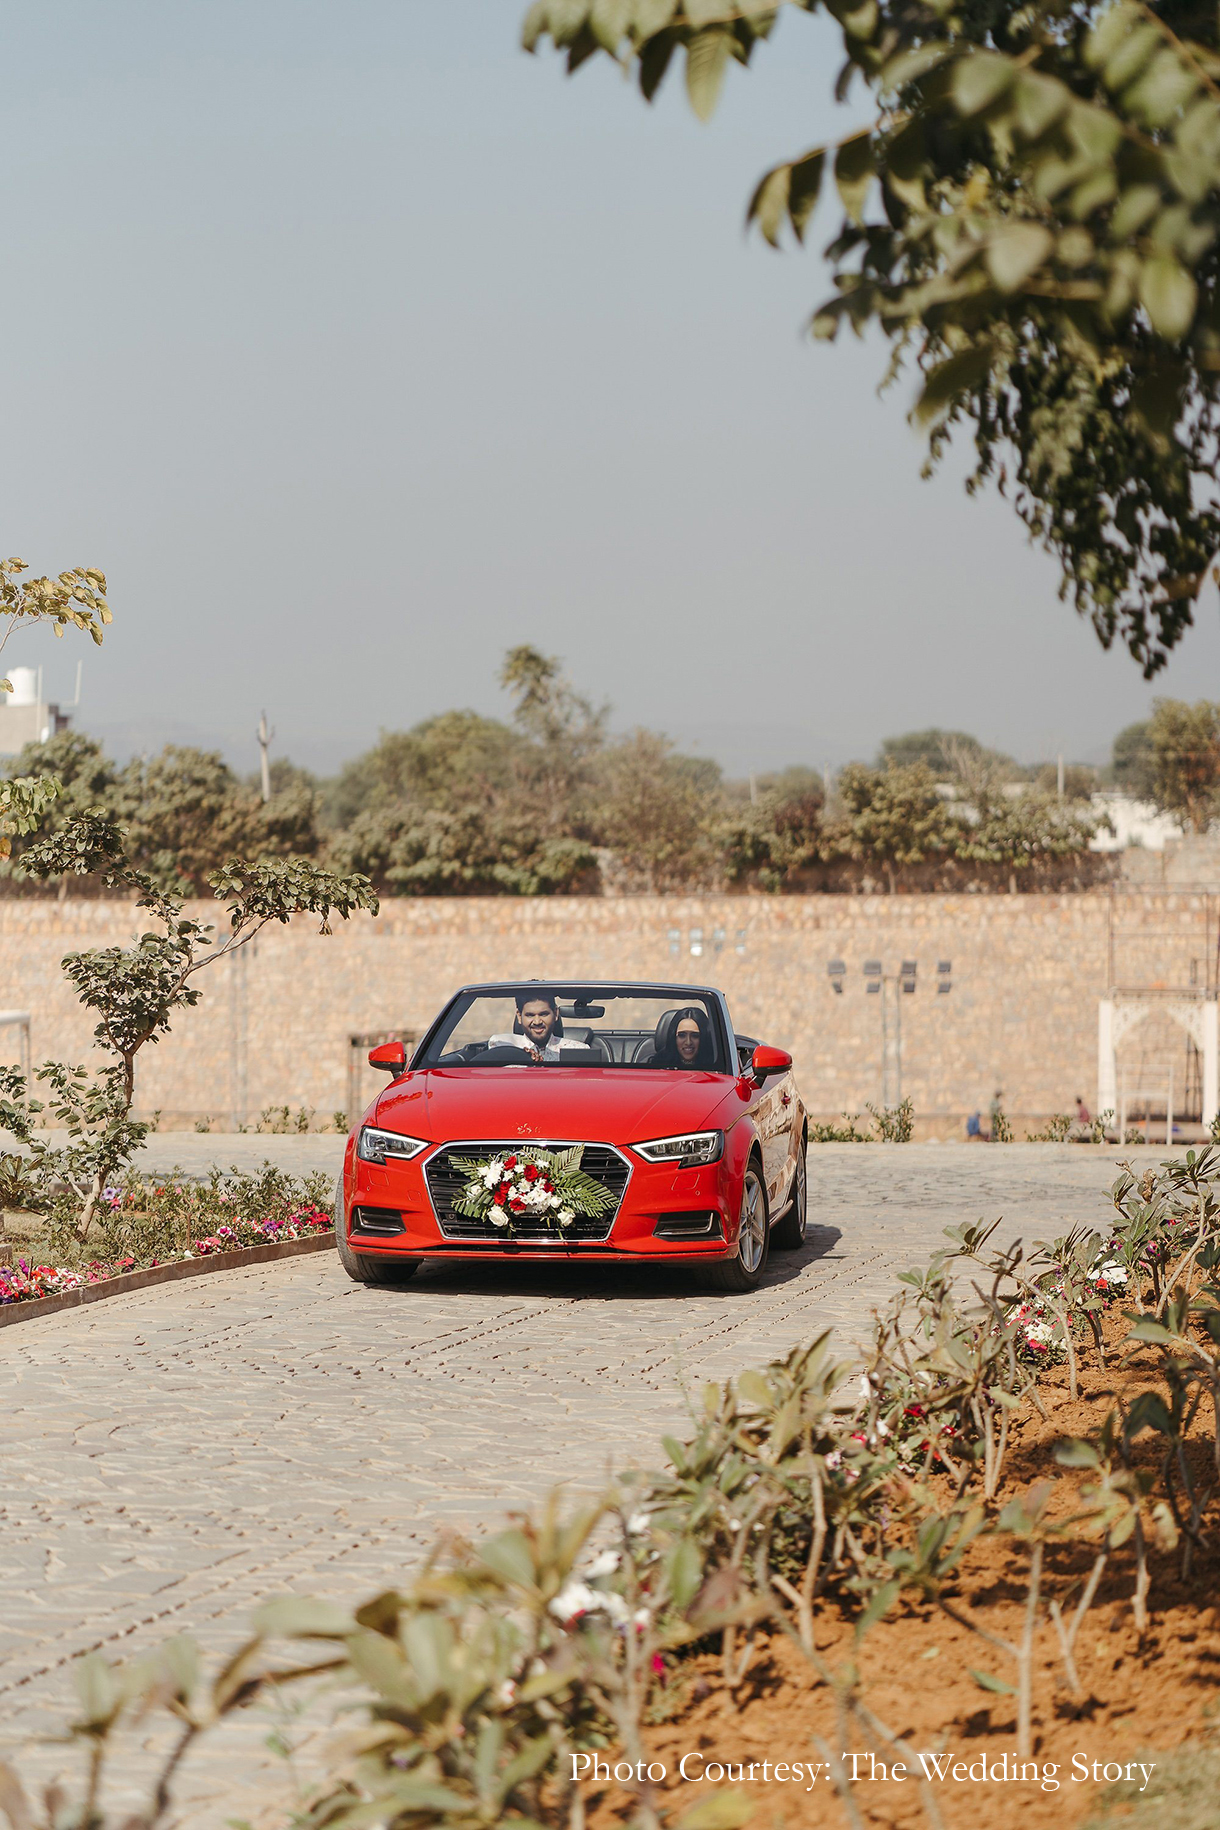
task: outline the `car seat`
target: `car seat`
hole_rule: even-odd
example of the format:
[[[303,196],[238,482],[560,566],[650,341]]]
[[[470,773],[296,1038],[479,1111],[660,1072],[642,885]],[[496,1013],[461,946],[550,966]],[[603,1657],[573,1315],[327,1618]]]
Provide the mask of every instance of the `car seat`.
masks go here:
[[[663,1013],[657,1024],[652,1038],[647,1038],[637,1047],[633,1060],[633,1065],[649,1065],[657,1058],[675,1054],[674,1035],[679,1014],[678,1008]]]

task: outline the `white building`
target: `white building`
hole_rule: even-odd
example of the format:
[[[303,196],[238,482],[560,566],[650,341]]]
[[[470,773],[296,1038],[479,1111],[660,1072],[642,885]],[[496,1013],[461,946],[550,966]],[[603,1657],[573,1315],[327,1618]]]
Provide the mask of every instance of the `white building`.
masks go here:
[[[70,713],[61,709],[57,703],[47,703],[42,695],[42,668],[14,667],[7,674],[13,689],[11,693],[0,693],[0,758],[16,756],[27,743],[44,741],[70,724]]]

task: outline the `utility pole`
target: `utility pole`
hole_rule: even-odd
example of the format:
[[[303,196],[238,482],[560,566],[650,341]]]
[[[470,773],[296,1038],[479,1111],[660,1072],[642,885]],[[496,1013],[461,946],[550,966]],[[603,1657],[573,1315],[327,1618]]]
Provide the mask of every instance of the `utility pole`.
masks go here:
[[[263,803],[268,803],[271,798],[269,751],[270,742],[276,733],[268,728],[265,710],[261,713],[257,733],[257,740],[260,748],[261,770],[261,791]]]

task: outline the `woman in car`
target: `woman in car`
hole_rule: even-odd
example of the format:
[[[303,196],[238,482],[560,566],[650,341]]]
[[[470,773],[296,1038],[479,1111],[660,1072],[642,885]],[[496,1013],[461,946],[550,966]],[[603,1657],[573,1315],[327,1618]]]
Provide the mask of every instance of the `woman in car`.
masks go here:
[[[676,1012],[672,1021],[667,1023],[668,1036],[665,1044],[654,1057],[653,1065],[660,1068],[681,1069],[709,1069],[715,1067],[715,1055],[706,1011],[693,1007],[686,1007]]]

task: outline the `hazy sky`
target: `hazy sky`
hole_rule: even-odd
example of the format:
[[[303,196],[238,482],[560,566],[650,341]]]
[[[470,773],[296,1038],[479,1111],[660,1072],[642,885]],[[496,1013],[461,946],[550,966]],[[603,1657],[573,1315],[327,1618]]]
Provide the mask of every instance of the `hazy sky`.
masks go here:
[[[1146,713],[1154,692],[1220,697],[1220,631],[1214,594],[1171,669],[1152,688],[1056,599],[1057,576],[1001,502],[966,500],[958,462],[923,483],[907,383],[877,399],[884,351],[876,344],[811,345],[801,323],[827,288],[817,253],[776,255],[742,231],[743,205],[760,170],[848,124],[828,101],[836,41],[824,24],[789,16],[748,74],[733,69],[718,117],[700,127],[675,82],[651,110],[608,64],[565,79],[554,57],[519,52],[520,0],[21,0],[5,9],[3,545],[43,570],[85,562],[108,571],[115,622],[102,653],[87,649],[80,721],[124,753],[172,740],[214,745],[250,769],[258,711],[266,705],[280,752],[325,771],[391,729],[455,704],[502,711],[495,675],[504,648],[524,640],[561,655],[580,688],[613,704],[615,725],[653,724],[734,770],[869,757],[883,735],[935,723],[965,728],[1027,760],[1057,752],[1100,760],[1116,728]],[[50,693],[69,695],[81,643],[14,638],[5,661],[46,664]]]

